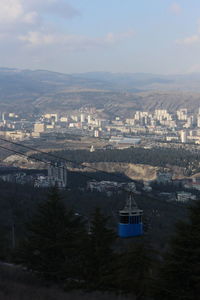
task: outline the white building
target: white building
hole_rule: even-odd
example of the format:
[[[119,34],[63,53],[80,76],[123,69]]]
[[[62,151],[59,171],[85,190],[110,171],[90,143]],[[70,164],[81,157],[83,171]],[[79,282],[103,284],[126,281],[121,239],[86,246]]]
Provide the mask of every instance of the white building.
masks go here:
[[[85,114],[82,113],[80,116],[80,122],[83,123],[86,121],[86,117]]]
[[[41,133],[45,131],[45,124],[43,123],[35,123],[34,126],[34,132],[37,133]]]
[[[182,143],[186,143],[187,141],[187,132],[182,130],[180,133],[181,144]]]
[[[55,120],[53,121],[58,122],[58,114],[54,113],[46,113],[48,114],[44,114],[43,117],[46,119],[51,120]]]
[[[61,117],[60,118],[60,122],[67,123],[68,122],[68,118],[63,116]]]
[[[99,130],[95,130],[94,133],[94,137],[98,138],[100,134]]]
[[[177,114],[178,120],[182,121],[186,121],[187,119],[187,109],[181,109],[177,111]]]
[[[200,128],[200,113],[197,117],[197,127]]]
[[[189,201],[190,200],[196,200],[196,196],[190,193],[181,191],[182,192],[178,192],[177,195],[177,202],[180,202],[185,203]]]

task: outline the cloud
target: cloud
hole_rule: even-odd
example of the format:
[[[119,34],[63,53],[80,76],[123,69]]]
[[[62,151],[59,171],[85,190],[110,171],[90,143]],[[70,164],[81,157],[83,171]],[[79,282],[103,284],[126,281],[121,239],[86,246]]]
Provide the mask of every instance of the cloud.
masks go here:
[[[134,30],[129,30],[122,32],[109,32],[101,36],[90,36],[82,34],[78,34],[70,33],[63,25],[61,29],[58,25],[63,23],[57,21],[62,19],[78,17],[81,13],[66,2],[68,0],[0,0],[0,41],[1,61],[4,66],[10,66],[19,64],[23,67],[38,65],[52,64],[56,61],[60,61],[61,66],[66,59],[68,52],[71,56],[75,52],[87,51],[93,49],[103,49],[110,48],[134,37]]]
[[[4,42],[10,45],[10,41],[16,41],[18,47],[20,41],[26,42],[33,45],[45,44],[53,42],[52,32],[54,32],[57,25],[55,22],[55,18],[51,18],[53,14],[60,18],[71,18],[76,16],[80,13],[76,9],[71,6],[64,0],[43,0],[45,1],[37,0],[0,0],[0,40],[4,40]],[[41,32],[48,27],[48,31],[45,35]],[[46,15],[51,15],[48,19],[48,25],[47,22]],[[59,32],[56,33],[59,35]]]
[[[0,3],[0,22],[3,23],[12,23],[21,18],[24,14],[23,6],[19,0],[1,0]]]
[[[29,24],[34,24],[38,23],[39,17],[38,13],[36,11],[33,11],[26,13],[23,17],[22,21]]]
[[[40,11],[40,13],[45,13],[54,15],[58,15],[60,17],[67,18],[71,18],[80,15],[80,11],[79,11],[67,3],[63,0],[43,0],[45,1],[37,0],[32,0],[26,1],[28,0],[22,0],[23,4],[24,7],[28,10],[33,10]]]
[[[128,31],[116,34],[112,33],[113,32],[108,33],[104,39],[104,41],[110,43],[114,43],[118,42],[122,40],[131,38],[135,35],[135,31],[134,30],[130,30]]]
[[[43,31],[31,31],[23,35],[18,36],[18,40],[24,43],[28,47],[33,47],[31,48],[38,47],[53,46],[53,47],[57,46],[58,47],[63,46],[67,50],[84,50],[96,47],[103,47],[113,45],[123,40],[131,38],[134,36],[134,30],[129,31],[116,34],[111,32],[107,34],[103,37],[94,38],[82,35],[65,34],[55,33],[50,33]]]
[[[176,15],[179,15],[181,13],[182,9],[180,5],[176,2],[172,3],[172,5],[170,7],[171,14],[172,13]]]
[[[39,19],[43,19],[43,14],[56,15],[63,18],[71,18],[80,14],[79,11],[74,8],[68,4],[63,0],[46,0],[42,1],[36,0],[0,0],[0,24],[8,24],[13,25],[17,23],[26,23],[37,24]]]
[[[131,30],[126,32],[116,33],[111,32],[101,37],[92,37],[84,35],[72,34],[60,30],[55,22],[55,18],[50,18],[53,14],[60,18],[71,18],[79,15],[81,13],[71,6],[64,0],[47,0],[43,1],[39,0],[0,0],[0,39],[3,43],[4,46],[15,48],[15,50],[31,50],[50,47],[55,49],[59,47],[68,51],[77,50],[85,50],[97,47],[101,48],[111,46],[118,43],[123,40],[129,39],[133,37],[135,31]],[[46,15],[51,15],[48,19],[48,25]]]
[[[196,65],[192,65],[187,71],[187,73],[199,73],[200,71],[200,64],[194,64]]]
[[[33,31],[31,31],[26,34],[27,35],[22,35],[18,36],[18,40],[22,41],[29,45],[33,46],[48,45],[56,42],[57,38],[57,37],[51,34],[43,34],[39,32]]]
[[[197,23],[198,27],[196,33],[190,36],[186,37],[182,39],[178,39],[176,42],[177,44],[188,45],[192,45],[200,43],[200,21],[199,19]]]
[[[185,39],[177,40],[177,44],[189,45],[196,44],[200,42],[200,35],[198,34],[194,34],[196,35],[193,35],[189,37],[183,38]]]

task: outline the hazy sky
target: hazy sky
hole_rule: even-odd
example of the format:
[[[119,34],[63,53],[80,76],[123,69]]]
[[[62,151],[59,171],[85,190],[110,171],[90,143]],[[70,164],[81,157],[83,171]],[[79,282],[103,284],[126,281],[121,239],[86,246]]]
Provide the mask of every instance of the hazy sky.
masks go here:
[[[95,71],[128,72],[175,73],[200,72],[200,0],[181,0],[177,1],[169,0],[0,0],[0,67],[10,67],[53,70],[67,73]]]

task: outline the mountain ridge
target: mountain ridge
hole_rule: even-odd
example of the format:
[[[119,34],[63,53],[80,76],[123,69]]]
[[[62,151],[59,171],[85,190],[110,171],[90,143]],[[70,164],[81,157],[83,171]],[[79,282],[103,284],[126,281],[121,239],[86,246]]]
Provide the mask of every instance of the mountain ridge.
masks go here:
[[[94,106],[105,111],[105,113],[117,115],[129,116],[131,110],[146,110],[150,111],[156,108],[162,108],[172,110],[184,107],[194,111],[200,106],[200,73],[177,75],[158,75],[147,73],[124,73],[94,72],[67,74],[45,70],[22,70],[15,68],[0,68],[0,97],[1,111],[33,111],[36,109],[39,111],[50,111],[54,110],[58,111],[79,109],[83,106]]]

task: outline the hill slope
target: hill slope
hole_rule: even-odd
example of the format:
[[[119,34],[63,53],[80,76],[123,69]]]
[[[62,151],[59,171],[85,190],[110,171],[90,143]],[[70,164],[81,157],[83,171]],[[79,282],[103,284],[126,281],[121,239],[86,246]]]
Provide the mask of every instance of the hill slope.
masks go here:
[[[102,109],[108,114],[117,114],[129,116],[132,110],[153,110],[156,108],[165,108],[173,111],[181,107],[185,107],[195,111],[199,107],[200,99],[200,74],[177,76],[164,76],[149,74],[123,74],[101,73],[65,74],[41,70],[35,70],[37,71],[0,68],[0,97],[1,111],[21,111],[28,112],[37,110],[42,111],[49,111],[53,110],[58,111],[77,109],[83,106],[95,106]]]

